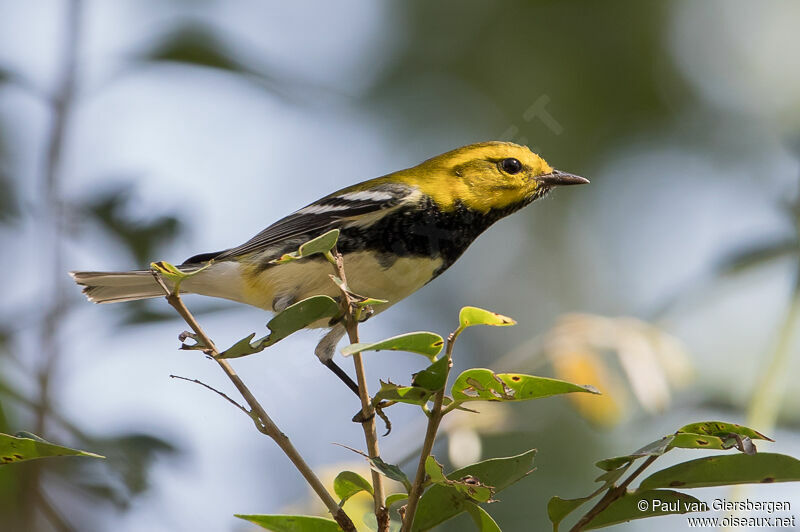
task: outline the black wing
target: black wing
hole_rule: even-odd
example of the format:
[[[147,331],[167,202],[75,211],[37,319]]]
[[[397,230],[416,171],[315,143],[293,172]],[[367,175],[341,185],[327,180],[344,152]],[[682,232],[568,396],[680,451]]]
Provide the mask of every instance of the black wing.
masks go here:
[[[304,237],[308,240],[339,226],[345,221],[352,221],[358,217],[397,206],[415,190],[411,186],[387,183],[363,190],[346,189],[308,205],[276,222],[242,245],[220,252],[200,254],[187,259],[184,264],[203,262],[213,259],[221,260],[261,250],[293,238]]]

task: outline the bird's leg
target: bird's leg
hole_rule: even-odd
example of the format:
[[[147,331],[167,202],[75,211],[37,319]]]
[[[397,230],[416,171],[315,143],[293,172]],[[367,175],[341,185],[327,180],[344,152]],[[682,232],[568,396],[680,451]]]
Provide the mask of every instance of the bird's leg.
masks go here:
[[[345,334],[346,330],[342,323],[336,323],[331,329],[321,340],[315,349],[315,353],[323,364],[329,369],[356,394],[360,398],[358,385],[353,380],[344,370],[333,361],[333,357],[335,350],[337,344]]]

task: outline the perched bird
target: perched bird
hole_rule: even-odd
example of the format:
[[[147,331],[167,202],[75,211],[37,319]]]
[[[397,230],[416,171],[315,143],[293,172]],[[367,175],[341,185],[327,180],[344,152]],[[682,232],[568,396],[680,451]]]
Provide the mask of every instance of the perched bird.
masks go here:
[[[526,147],[511,143],[494,141],[468,145],[434,157],[416,166],[344,188],[302,208],[271,225],[242,245],[221,251],[196,255],[186,260],[179,268],[186,272],[196,271],[211,262],[210,266],[181,283],[181,292],[224,298],[277,312],[302,299],[321,294],[337,297],[340,289],[330,281],[331,265],[319,256],[282,264],[271,264],[272,260],[296,250],[302,244],[334,228],[341,230],[337,246],[342,255],[350,288],[356,293],[389,301],[375,308],[379,312],[413,293],[442,273],[458,259],[475,239],[493,223],[544,196],[557,186],[589,183],[585,178],[556,170]],[[120,302],[163,296],[163,292],[149,270],[124,272],[70,272],[89,300],[98,303]],[[310,328],[330,328],[315,350],[317,357],[342,378],[344,373],[331,361],[336,345],[345,333],[344,325],[326,319],[312,324]]]

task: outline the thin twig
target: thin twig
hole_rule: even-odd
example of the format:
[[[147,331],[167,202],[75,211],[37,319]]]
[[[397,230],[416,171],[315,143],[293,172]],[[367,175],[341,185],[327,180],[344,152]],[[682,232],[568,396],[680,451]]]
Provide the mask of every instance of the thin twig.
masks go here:
[[[380,458],[380,453],[375,423],[375,412],[372,406],[368,390],[364,365],[361,353],[355,353],[353,357],[359,391],[359,396],[361,403],[362,427],[364,432],[367,449],[370,458]],[[372,469],[372,477],[374,496],[374,510],[379,532],[389,532],[389,515],[388,510],[385,506],[385,490],[381,474]],[[345,326],[351,343],[359,343],[358,324],[358,315],[354,308],[353,302],[349,292],[341,287]],[[343,258],[337,249],[333,253],[336,271],[344,287],[348,287]]]
[[[610,488],[606,493],[570,530],[570,532],[580,532],[598,515],[607,508],[610,504],[624,495],[627,491],[628,485],[658,458],[658,455],[651,455],[642,463],[640,467],[629,476],[618,486]]]
[[[421,452],[416,473],[405,509],[402,532],[410,532],[418,504],[422,494],[426,477],[425,463],[433,448],[440,423],[444,415],[442,408],[447,382],[452,364],[452,353],[455,340],[463,329],[459,328],[448,336],[445,356],[448,361],[444,386],[434,395],[434,403],[429,415],[425,438]]]
[[[200,385],[212,391],[219,395],[250,417],[251,413],[243,406],[231,398],[223,392],[197,379],[192,379],[185,377],[177,375],[170,374],[169,377],[172,378],[182,380]]]
[[[159,273],[154,271],[153,276],[165,292],[167,301],[187,323],[194,332],[201,343],[207,347],[208,354],[215,360],[237,389],[252,410],[251,416],[258,422],[257,426],[261,432],[273,439],[298,470],[325,505],[340,527],[347,532],[356,532],[355,527],[351,520],[330,494],[293,445],[288,437],[280,430],[231,366],[227,360],[220,358],[220,354],[213,342],[203,330],[183,302],[178,292],[169,289]]]

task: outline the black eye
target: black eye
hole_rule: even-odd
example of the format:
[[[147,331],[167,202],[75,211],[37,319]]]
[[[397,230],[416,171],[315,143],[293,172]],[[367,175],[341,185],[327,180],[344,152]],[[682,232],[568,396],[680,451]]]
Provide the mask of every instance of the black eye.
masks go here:
[[[507,158],[500,161],[499,165],[501,169],[505,172],[509,174],[515,174],[519,173],[522,169],[522,164],[518,159],[514,158]]]

